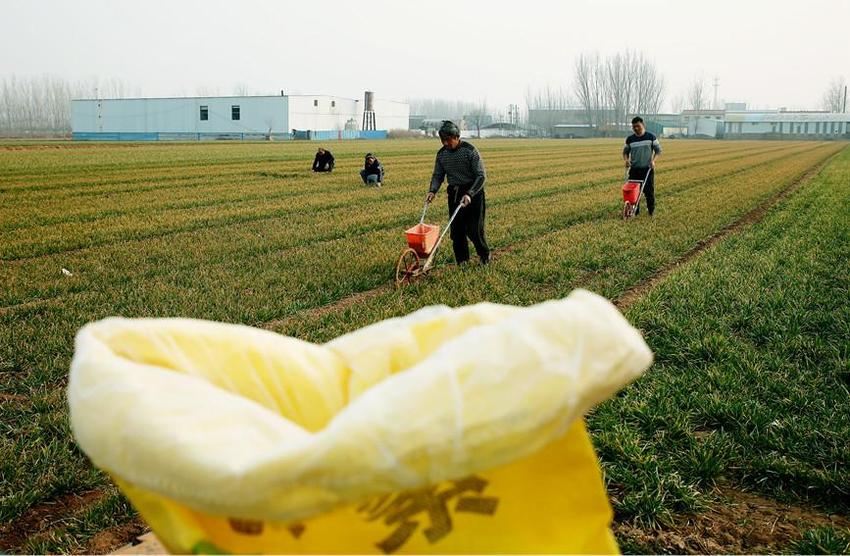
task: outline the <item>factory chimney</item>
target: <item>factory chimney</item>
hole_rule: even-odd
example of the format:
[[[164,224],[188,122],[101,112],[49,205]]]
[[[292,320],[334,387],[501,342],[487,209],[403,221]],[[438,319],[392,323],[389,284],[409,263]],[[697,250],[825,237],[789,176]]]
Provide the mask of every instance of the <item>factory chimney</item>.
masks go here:
[[[374,109],[374,93],[371,91],[365,91],[365,98],[362,129],[365,130],[376,130],[376,121]]]

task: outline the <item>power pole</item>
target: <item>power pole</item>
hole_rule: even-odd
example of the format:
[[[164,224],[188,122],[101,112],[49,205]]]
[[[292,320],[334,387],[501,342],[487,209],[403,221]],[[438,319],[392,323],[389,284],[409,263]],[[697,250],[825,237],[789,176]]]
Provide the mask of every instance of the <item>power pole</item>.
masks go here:
[[[715,77],[713,82],[714,92],[714,97],[712,109],[716,110],[719,109],[718,100],[718,99],[719,78]]]
[[[846,113],[847,103],[847,97],[848,87],[849,86],[845,85],[844,90],[844,97],[842,113]]]
[[[96,86],[95,90],[97,113],[97,120],[98,132],[103,132],[102,109],[102,101],[99,94],[99,90]]]

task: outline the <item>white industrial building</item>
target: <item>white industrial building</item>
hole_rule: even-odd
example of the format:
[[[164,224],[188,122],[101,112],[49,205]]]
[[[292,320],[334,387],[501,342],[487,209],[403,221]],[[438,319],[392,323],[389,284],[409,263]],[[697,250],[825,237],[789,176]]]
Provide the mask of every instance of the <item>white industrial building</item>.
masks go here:
[[[813,111],[757,110],[704,110],[698,111],[686,110],[681,114],[687,128],[687,135],[692,137],[766,139],[811,139],[822,140],[850,138],[850,113],[834,113]]]
[[[113,99],[81,99],[71,101],[71,121],[74,140],[193,140],[216,139],[280,139],[303,138],[314,139],[377,138],[386,137],[388,130],[408,129],[410,112],[408,103],[376,98],[368,91],[364,100],[326,95],[299,95],[151,98]],[[371,104],[371,111],[366,109],[366,102]]]
[[[726,112],[724,120],[724,135],[728,137],[764,137],[779,138],[783,137],[825,139],[846,138],[850,133],[850,114],[845,113],[772,111],[770,112]]]

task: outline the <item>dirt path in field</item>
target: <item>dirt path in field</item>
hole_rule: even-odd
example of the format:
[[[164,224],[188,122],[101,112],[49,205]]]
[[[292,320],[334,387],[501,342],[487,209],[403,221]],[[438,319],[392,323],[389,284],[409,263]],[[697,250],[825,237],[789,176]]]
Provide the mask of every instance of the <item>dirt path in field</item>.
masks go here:
[[[102,499],[107,493],[102,490],[94,490],[79,494],[65,494],[51,501],[39,504],[31,508],[18,518],[8,523],[0,525],[0,552],[14,553],[20,551],[27,539],[42,533],[50,531],[57,522],[82,512]]]
[[[626,308],[642,297],[670,274],[679,268],[689,263],[703,252],[729,236],[739,233],[745,228],[760,222],[771,208],[792,194],[804,184],[822,171],[824,167],[843,151],[842,149],[811,168],[792,182],[784,189],[765,200],[755,208],[727,226],[708,237],[701,240],[691,249],[676,260],[657,271],[648,279],[634,286],[612,301],[621,310]]]
[[[278,319],[261,324],[262,329],[277,330],[306,317],[320,317],[332,313],[345,310],[360,303],[396,289],[394,283],[387,283],[371,289],[355,293],[342,298],[337,301],[318,307],[304,310],[283,319]],[[492,250],[491,257],[493,261],[498,260],[499,257],[512,251],[528,240],[523,240],[505,247]],[[453,262],[430,271],[428,276],[435,276],[457,267]],[[473,261],[469,264],[478,264]]]
[[[25,546],[28,540],[41,536],[46,536],[62,529],[74,518],[81,515],[108,495],[108,491],[99,489],[79,494],[66,494],[52,501],[43,503],[31,508],[19,518],[0,526],[0,553],[20,553],[25,550]],[[133,542],[148,531],[148,527],[140,517],[136,517],[128,522],[99,531],[84,545],[70,552],[77,554],[107,554]],[[142,541],[149,541],[148,536]]]
[[[55,150],[102,150],[106,148],[112,149],[117,148],[134,148],[148,146],[148,145],[131,144],[131,143],[116,145],[102,144],[76,144],[70,143],[71,138],[57,138],[55,139],[41,139],[38,141],[57,141],[57,144],[3,144],[3,140],[0,140],[0,151],[32,151]]]
[[[395,289],[394,283],[389,283],[374,288],[349,295],[329,304],[301,311],[283,319],[278,319],[261,324],[262,329],[277,330],[284,328],[290,324],[306,317],[320,317],[330,313],[341,311]]]
[[[153,554],[162,554],[166,553],[165,549],[159,544],[144,522],[139,517],[129,522],[101,531],[92,537],[80,554],[109,554],[117,551],[121,553],[136,554],[142,553]]]
[[[614,530],[618,537],[644,550],[656,553],[701,554],[723,554],[774,553],[787,552],[793,542],[798,541],[807,530],[819,527],[833,527],[841,529],[850,529],[850,517],[826,514],[809,508],[781,503],[741,490],[721,486],[716,490],[719,500],[707,511],[700,514],[678,516],[672,525],[653,528],[645,528],[624,522],[614,523]]]

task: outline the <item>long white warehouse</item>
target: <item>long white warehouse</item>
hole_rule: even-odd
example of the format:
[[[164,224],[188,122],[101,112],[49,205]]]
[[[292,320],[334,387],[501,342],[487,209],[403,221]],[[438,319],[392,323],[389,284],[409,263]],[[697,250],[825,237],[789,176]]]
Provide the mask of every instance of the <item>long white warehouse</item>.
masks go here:
[[[80,99],[71,101],[71,121],[74,140],[173,140],[297,138],[311,139],[384,138],[389,130],[408,129],[410,109],[407,103],[375,98],[371,99],[374,116],[364,119],[364,101],[329,95],[283,95],[276,96],[249,96],[108,99]]]

